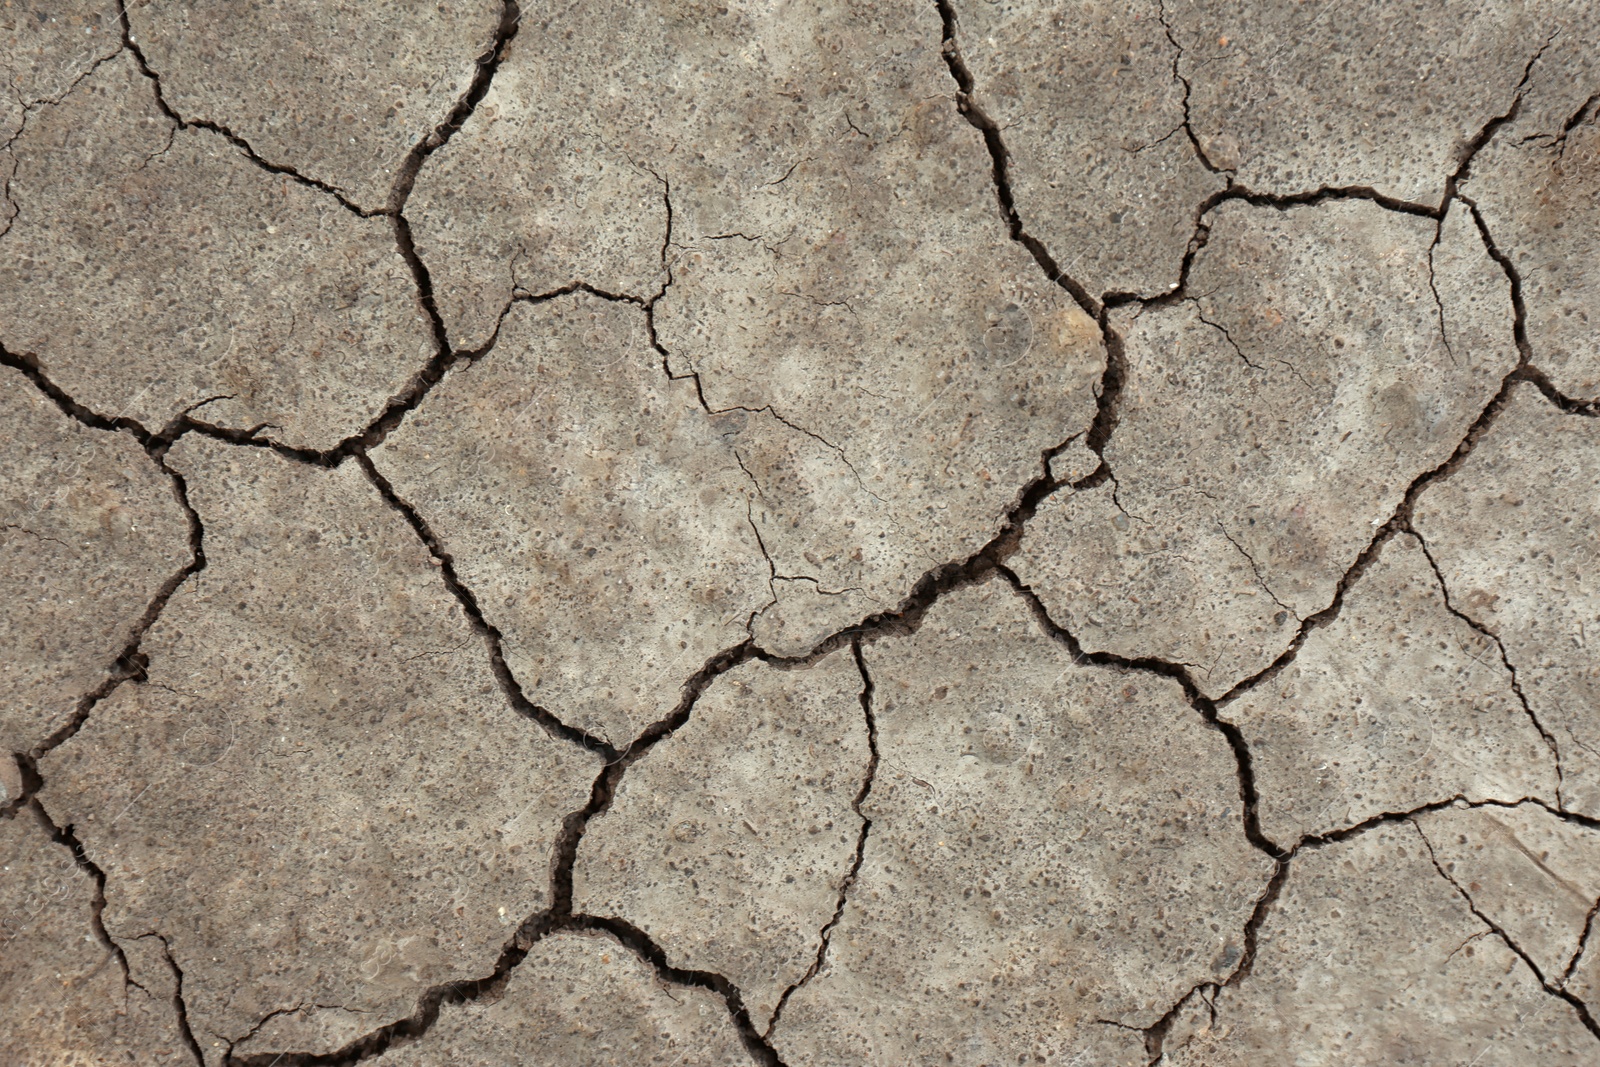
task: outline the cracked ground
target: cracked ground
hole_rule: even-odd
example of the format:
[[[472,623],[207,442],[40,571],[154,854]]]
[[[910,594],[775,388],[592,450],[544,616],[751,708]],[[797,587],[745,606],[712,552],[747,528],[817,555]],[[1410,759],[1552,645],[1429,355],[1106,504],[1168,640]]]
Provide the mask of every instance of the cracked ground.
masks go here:
[[[1600,1064],[1600,639],[1600,273],[1600,8],[1575,0],[1487,3],[1249,0],[494,3],[0,1],[0,620],[0,1065],[507,1067],[514,1065],[1572,1066]]]

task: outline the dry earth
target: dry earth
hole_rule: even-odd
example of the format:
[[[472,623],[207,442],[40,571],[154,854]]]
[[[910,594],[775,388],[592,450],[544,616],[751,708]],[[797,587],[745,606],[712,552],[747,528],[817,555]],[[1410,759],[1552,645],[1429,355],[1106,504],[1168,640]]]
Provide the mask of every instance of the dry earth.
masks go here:
[[[350,3],[346,0],[0,0],[0,500],[0,1065],[552,1065],[1422,1065],[1572,1067],[1600,1057],[1600,577],[1600,9],[1585,1],[869,0]]]

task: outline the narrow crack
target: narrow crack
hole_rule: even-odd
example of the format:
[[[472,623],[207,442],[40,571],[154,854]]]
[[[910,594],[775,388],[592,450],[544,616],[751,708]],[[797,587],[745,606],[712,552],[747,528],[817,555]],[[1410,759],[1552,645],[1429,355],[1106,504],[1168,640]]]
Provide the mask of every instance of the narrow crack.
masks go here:
[[[1182,73],[1180,67],[1186,51],[1176,38],[1167,17],[1164,0],[1158,0],[1158,18],[1167,39],[1174,51],[1171,73],[1173,78],[1183,86],[1182,104],[1183,119],[1179,128],[1184,131],[1198,160],[1204,168],[1212,173],[1221,175],[1231,183],[1234,173],[1232,169],[1221,168],[1212,162],[1193,130],[1191,108],[1192,84]]]
[[[676,985],[700,988],[713,992],[723,999],[742,1041],[754,1061],[763,1067],[783,1067],[783,1062],[764,1036],[755,1029],[740,991],[724,976],[715,972],[675,967],[668,962],[664,950],[641,929],[621,918],[581,914],[572,916],[566,925],[566,929],[602,932],[609,935],[654,969],[660,980]]]
[[[609,762],[616,758],[617,752],[609,742],[561,721],[556,715],[529,699],[505,660],[503,634],[485,616],[475,595],[459,578],[453,557],[415,507],[402,498],[364,452],[356,452],[355,461],[387,504],[403,517],[436,561],[444,584],[460,605],[473,628],[484,640],[489,656],[492,673],[511,707],[520,715],[538,724],[553,737],[572,743],[600,755]]]
[[[818,973],[825,964],[833,932],[843,917],[849,894],[858,879],[873,821],[862,809],[872,790],[880,760],[876,720],[873,711],[874,684],[865,661],[860,637],[852,641],[852,653],[863,684],[859,698],[867,730],[869,758],[861,786],[850,806],[862,822],[853,858],[839,889],[835,909],[829,921],[820,929],[816,956],[802,977],[782,992],[764,1034],[765,1039],[770,1041],[789,999]]]
[[[152,68],[132,31],[126,0],[118,0],[117,11],[123,48],[132,56],[142,76],[150,83],[157,108],[179,129],[200,129],[219,135],[233,145],[251,162],[267,172],[283,176],[301,185],[332,197],[347,210],[364,219],[384,213],[380,210],[366,210],[349,199],[342,191],[327,183],[303,174],[290,165],[272,162],[261,156],[246,139],[223,124],[205,119],[188,119],[181,115],[166,99],[162,88],[161,75]]]
[[[1488,145],[1500,128],[1515,118],[1518,113],[1534,68],[1560,31],[1556,29],[1551,32],[1525,63],[1521,78],[1513,90],[1512,100],[1504,112],[1490,118],[1461,149],[1456,170],[1447,177],[1438,212],[1441,219],[1450,201],[1458,196],[1459,185],[1470,177],[1470,168],[1477,155]]]
[[[191,1027],[184,991],[185,974],[173,955],[169,941],[165,936],[157,932],[153,932],[140,937],[152,937],[160,941],[164,960],[174,980],[174,989],[172,1003],[176,1021],[182,1039],[199,1067],[205,1067],[205,1058]]]
[[[482,978],[457,980],[430,987],[419,996],[413,1013],[378,1028],[331,1053],[264,1053],[233,1057],[225,1062],[225,1067],[346,1067],[379,1056],[393,1045],[413,1042],[427,1033],[439,1019],[441,1006],[499,997],[510,975],[540,939],[563,930],[604,928],[653,965],[666,981],[698,986],[707,972],[678,971],[666,966],[661,950],[645,951],[647,939],[627,941],[621,920],[598,920],[590,916],[575,915],[573,908],[573,875],[578,849],[590,821],[608,810],[626,769],[687,722],[697,701],[717,677],[759,655],[748,641],[716,653],[684,683],[681,700],[667,716],[647,727],[622,750],[605,749],[608,760],[592,783],[590,798],[584,807],[566,816],[552,848],[549,906],[526,917],[502,949],[490,973]],[[737,1026],[740,1012],[744,1012],[741,1032],[747,1042],[760,1039],[751,1026],[740,996],[737,1001],[725,996]],[[718,976],[724,988],[737,995],[731,984]]]
[[[1446,200],[1444,211],[1436,222],[1434,236],[1429,246],[1427,257],[1429,287],[1436,309],[1437,323],[1441,341],[1452,365],[1457,367],[1458,363],[1450,340],[1444,303],[1437,286],[1436,271],[1436,252],[1442,239],[1444,222],[1448,212],[1450,201]]]
[[[1559,984],[1564,988],[1568,985],[1584,955],[1591,935],[1597,914],[1600,914],[1600,897],[1595,902],[1587,912],[1578,943],[1559,980]]]
[[[129,630],[129,636],[108,669],[102,683],[78,699],[69,718],[26,753],[14,753],[24,783],[23,793],[10,801],[0,813],[17,811],[45,784],[38,766],[40,759],[79,733],[96,707],[126,681],[141,683],[146,679],[149,659],[140,649],[144,638],[179,587],[206,567],[203,523],[189,500],[186,479],[167,465],[164,458],[172,442],[183,432],[177,422],[154,435],[134,419],[104,417],[79,404],[49,380],[31,357],[14,355],[0,346],[0,364],[18,370],[67,417],[93,430],[131,435],[168,480],[187,525],[190,559],[164,581]]]
[[[1293,862],[1304,850],[1316,850],[1352,839],[1380,827],[1414,822],[1415,817],[1450,808],[1514,808],[1530,802],[1559,815],[1538,798],[1469,800],[1458,794],[1407,810],[1380,813],[1354,824],[1320,834],[1304,835],[1275,860],[1275,867],[1267,886],[1256,902],[1243,929],[1244,946],[1235,969],[1221,982],[1202,982],[1190,988],[1152,1025],[1143,1029],[1148,1056],[1147,1067],[1155,1067],[1162,1059],[1165,1043],[1184,1008],[1192,998],[1199,996],[1207,1005],[1215,1022],[1215,997],[1224,988],[1238,984],[1251,975],[1257,954],[1261,929],[1271,909],[1280,897],[1290,875]]]
[[[1528,719],[1540,735],[1550,752],[1556,773],[1557,787],[1556,797],[1558,806],[1563,806],[1562,793],[1564,770],[1559,745],[1532,707],[1521,685],[1517,669],[1510,659],[1504,643],[1498,635],[1478,620],[1458,608],[1453,602],[1445,576],[1424,537],[1412,527],[1406,531],[1416,540],[1436,579],[1447,611],[1493,644],[1498,652],[1501,663],[1509,676],[1510,686]]]
[[[1467,206],[1489,255],[1501,268],[1508,281],[1513,312],[1512,334],[1519,354],[1518,362],[1502,379],[1498,389],[1469,426],[1457,446],[1443,461],[1416,476],[1406,489],[1399,504],[1336,583],[1333,595],[1327,607],[1304,617],[1286,649],[1265,668],[1240,681],[1214,701],[1220,707],[1274,676],[1295,659],[1312,630],[1328,625],[1339,616],[1348,590],[1365,572],[1383,545],[1398,533],[1412,531],[1412,518],[1417,500],[1432,483],[1452,476],[1506,407],[1517,384],[1530,380],[1528,372],[1531,353],[1526,327],[1527,317],[1521,278],[1514,265],[1495,244],[1478,209],[1470,199],[1458,193],[1456,199]]]
[[[1568,397],[1555,386],[1543,371],[1532,365],[1527,365],[1521,372],[1520,378],[1537,388],[1547,401],[1566,414],[1592,418],[1600,417],[1600,397],[1584,400]]]
[[[1557,984],[1552,984],[1532,958],[1509,935],[1504,929],[1479,910],[1471,896],[1440,863],[1430,840],[1422,827],[1413,821],[1411,824],[1424,844],[1434,867],[1441,877],[1455,889],[1475,917],[1487,927],[1523,962],[1546,993],[1567,1003],[1582,1024],[1596,1039],[1600,1041],[1600,1027],[1584,1002],[1574,994]]]
[[[1219,530],[1232,547],[1247,561],[1258,584],[1264,589],[1275,604],[1299,620],[1299,613],[1292,607],[1281,600],[1267,582],[1255,560],[1248,550],[1229,533],[1221,520],[1217,518],[1216,523]]]
[[[1087,652],[1072,633],[1052,619],[1038,594],[1013,571],[1002,563],[994,568],[1024,601],[1041,629],[1068,650],[1077,665],[1085,664],[1156,675],[1176,682],[1190,705],[1206,723],[1221,734],[1233,754],[1241,805],[1241,822],[1245,837],[1256,849],[1275,861],[1282,861],[1290,852],[1264,835],[1259,822],[1259,796],[1253,773],[1253,757],[1239,727],[1219,716],[1216,702],[1202,693],[1186,666],[1154,657],[1130,657],[1106,651]]]
[[[118,963],[125,983],[145,988],[132,978],[131,970],[124,950],[110,935],[102,920],[106,904],[106,875],[98,865],[88,858],[85,848],[75,833],[73,825],[59,826],[36,797],[30,797],[26,803],[53,843],[60,845],[69,851],[76,866],[90,877],[94,885],[90,908],[90,926],[95,938]]]

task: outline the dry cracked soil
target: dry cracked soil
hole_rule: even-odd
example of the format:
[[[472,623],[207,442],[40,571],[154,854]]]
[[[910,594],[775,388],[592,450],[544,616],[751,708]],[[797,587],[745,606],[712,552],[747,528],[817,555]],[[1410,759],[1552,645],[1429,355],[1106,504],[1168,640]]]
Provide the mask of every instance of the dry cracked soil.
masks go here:
[[[1016,1066],[1021,1067],[1578,1067],[1600,1059],[1600,578],[1600,9],[1585,0],[1212,0],[516,1],[0,0],[0,636],[0,1067]]]

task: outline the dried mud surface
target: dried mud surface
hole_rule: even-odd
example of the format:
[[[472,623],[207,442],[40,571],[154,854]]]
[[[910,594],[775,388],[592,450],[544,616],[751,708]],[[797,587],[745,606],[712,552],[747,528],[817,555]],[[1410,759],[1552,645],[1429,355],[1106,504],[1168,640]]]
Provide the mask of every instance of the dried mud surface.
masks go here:
[[[1574,0],[1516,5],[1197,0],[1065,5],[1016,0],[541,5],[485,0],[375,9],[347,2],[0,4],[0,636],[0,1062],[35,1067],[136,1064],[212,1067],[609,1065],[1577,1065],[1600,1060],[1600,723],[1600,421],[1600,16]]]

